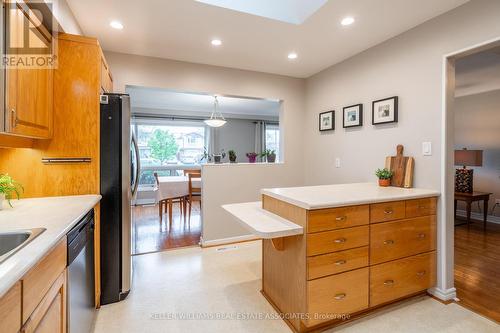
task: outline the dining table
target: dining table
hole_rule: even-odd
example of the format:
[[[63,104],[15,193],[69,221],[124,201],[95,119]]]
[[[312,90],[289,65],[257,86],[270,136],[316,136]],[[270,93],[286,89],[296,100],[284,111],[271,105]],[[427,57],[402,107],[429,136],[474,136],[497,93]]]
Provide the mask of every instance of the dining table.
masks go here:
[[[167,176],[163,177],[158,177],[158,182],[157,201],[159,202],[163,200],[169,200],[169,221],[172,221],[172,199],[184,197],[189,195],[189,180],[188,176]],[[192,183],[193,187],[201,188],[202,186],[201,178],[193,178]]]

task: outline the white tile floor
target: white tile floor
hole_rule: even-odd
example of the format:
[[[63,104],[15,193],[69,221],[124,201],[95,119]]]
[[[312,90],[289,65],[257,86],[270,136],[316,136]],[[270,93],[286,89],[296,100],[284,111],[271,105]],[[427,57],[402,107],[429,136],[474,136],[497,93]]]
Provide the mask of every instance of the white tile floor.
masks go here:
[[[260,241],[227,246],[226,250],[191,248],[144,255],[134,257],[133,289],[125,301],[102,307],[98,313],[95,332],[216,332],[291,332],[282,320],[262,320],[256,319],[238,320],[232,318],[239,314],[275,314],[274,310],[260,294],[261,280],[261,246]],[[499,325],[455,304],[445,305],[426,296],[418,299],[340,327],[330,331],[341,332],[475,332],[500,332]],[[206,315],[227,317],[219,320],[210,319],[200,320],[172,319],[176,316]]]

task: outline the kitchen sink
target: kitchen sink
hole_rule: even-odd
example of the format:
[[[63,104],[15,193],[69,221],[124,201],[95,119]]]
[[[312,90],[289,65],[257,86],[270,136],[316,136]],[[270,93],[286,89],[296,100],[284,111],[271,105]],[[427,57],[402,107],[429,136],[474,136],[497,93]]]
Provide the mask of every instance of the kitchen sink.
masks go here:
[[[34,229],[0,232],[0,263],[4,261],[16,252],[18,251],[46,230],[45,228],[32,228]]]

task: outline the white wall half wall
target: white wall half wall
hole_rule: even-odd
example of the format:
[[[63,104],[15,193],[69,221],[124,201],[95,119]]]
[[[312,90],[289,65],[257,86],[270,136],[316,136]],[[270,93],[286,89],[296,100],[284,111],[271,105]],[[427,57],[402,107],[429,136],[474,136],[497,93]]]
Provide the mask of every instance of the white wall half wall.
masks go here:
[[[206,166],[203,170],[203,241],[223,243],[225,239],[231,240],[235,237],[248,236],[247,232],[238,226],[231,216],[224,213],[220,205],[230,203],[259,200],[258,191],[265,187],[300,186],[304,184],[303,155],[304,148],[303,123],[305,100],[305,80],[282,76],[234,69],[155,58],[108,52],[104,52],[113,74],[115,91],[124,93],[126,85],[161,88],[184,92],[199,92],[246,97],[269,98],[282,101],[280,116],[280,125],[284,163],[275,165],[255,164],[245,164]]]
[[[304,125],[306,153],[305,178],[306,184],[343,183],[365,181],[375,181],[374,170],[383,166],[385,156],[394,155],[397,143],[405,146],[405,155],[415,156],[415,186],[440,190],[442,185],[441,171],[444,166],[442,162],[442,135],[444,126],[442,119],[444,101],[443,96],[444,56],[500,36],[499,14],[500,10],[500,0],[475,0],[444,14],[398,36],[329,68],[307,79],[307,114]],[[438,213],[438,292],[440,296],[453,297],[453,227],[450,220],[441,219],[443,215],[441,208]],[[372,126],[371,101],[399,95],[399,120],[397,124]],[[342,129],[342,107],[364,103],[364,127],[349,129]],[[319,112],[336,109],[336,130],[330,133],[319,133],[317,126]],[[432,156],[422,156],[422,144],[425,140],[432,142]],[[334,168],[335,157],[341,158],[341,168]]]

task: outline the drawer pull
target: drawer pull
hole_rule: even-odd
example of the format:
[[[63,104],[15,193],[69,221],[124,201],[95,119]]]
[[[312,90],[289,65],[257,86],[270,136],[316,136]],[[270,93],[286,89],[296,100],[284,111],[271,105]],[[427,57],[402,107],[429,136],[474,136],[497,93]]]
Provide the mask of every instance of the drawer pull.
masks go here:
[[[342,265],[347,263],[347,261],[345,260],[339,260],[335,262],[335,265]]]
[[[337,294],[333,297],[337,300],[341,300],[345,298],[346,296],[346,294],[344,293],[340,293],[338,294]]]
[[[384,245],[391,245],[395,243],[394,240],[386,240],[382,243],[384,243]]]
[[[420,233],[422,234],[418,234],[418,238],[420,239],[424,239],[426,236],[426,234],[424,233]]]
[[[336,221],[344,221],[348,218],[345,216],[338,216],[340,217],[336,217]]]
[[[338,238],[340,239],[336,239],[335,238],[334,243],[344,243],[346,242],[346,238]]]
[[[388,215],[391,214],[393,214],[393,210],[391,209],[388,209],[384,210],[384,213]]]
[[[426,273],[426,271],[424,270],[422,271],[417,272],[417,276],[420,277],[424,276]]]
[[[384,285],[387,286],[392,286],[394,284],[394,280],[386,280],[385,282],[384,280]]]
[[[419,209],[424,210],[422,209],[426,209],[426,206],[419,206]]]

